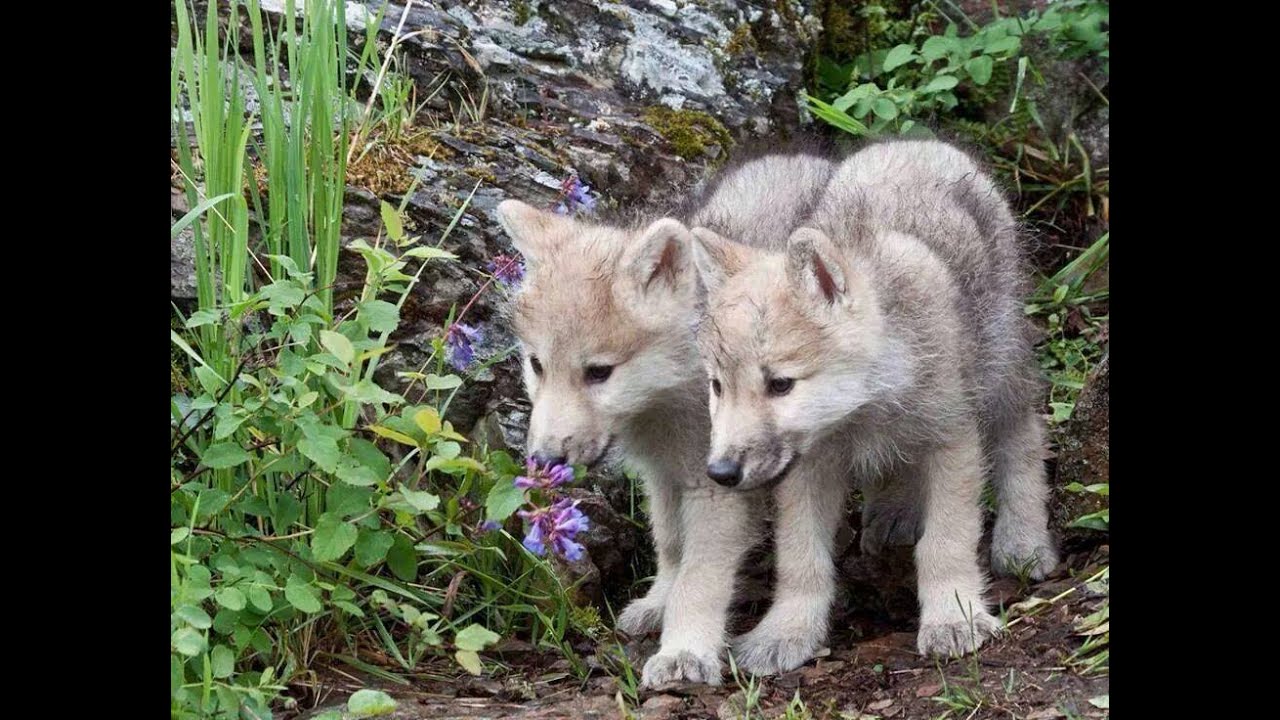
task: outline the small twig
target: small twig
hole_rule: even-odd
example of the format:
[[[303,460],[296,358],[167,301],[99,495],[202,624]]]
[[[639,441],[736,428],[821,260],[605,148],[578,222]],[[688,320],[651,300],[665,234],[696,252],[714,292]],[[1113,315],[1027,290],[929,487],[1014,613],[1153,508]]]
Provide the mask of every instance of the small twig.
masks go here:
[[[242,358],[238,366],[231,376],[226,385],[214,401],[214,407],[209,408],[203,416],[184,433],[178,439],[171,448],[171,456],[189,438],[191,434],[213,416],[216,406],[223,401],[232,388],[248,360],[248,356]],[[180,426],[186,423],[194,409],[186,414],[182,419]]]

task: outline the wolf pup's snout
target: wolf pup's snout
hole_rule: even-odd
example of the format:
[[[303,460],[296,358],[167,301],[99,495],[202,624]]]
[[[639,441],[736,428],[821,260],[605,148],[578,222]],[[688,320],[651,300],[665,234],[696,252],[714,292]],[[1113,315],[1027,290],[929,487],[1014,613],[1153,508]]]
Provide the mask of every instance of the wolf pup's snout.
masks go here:
[[[732,460],[717,460],[708,464],[707,474],[716,483],[725,487],[734,487],[742,481],[742,466],[739,462]]]
[[[550,452],[538,451],[531,456],[535,462],[544,467],[551,467],[557,465],[562,465],[566,464],[567,458],[563,455]]]

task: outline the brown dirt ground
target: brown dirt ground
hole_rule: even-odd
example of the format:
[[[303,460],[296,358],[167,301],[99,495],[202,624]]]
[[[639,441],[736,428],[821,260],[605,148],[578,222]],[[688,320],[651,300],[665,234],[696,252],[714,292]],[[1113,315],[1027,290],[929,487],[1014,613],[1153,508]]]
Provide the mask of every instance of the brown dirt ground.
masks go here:
[[[829,652],[794,672],[762,680],[750,720],[784,718],[787,705],[798,693],[813,719],[852,720],[933,718],[1038,720],[1109,717],[1109,711],[1089,701],[1110,694],[1107,672],[1086,674],[1068,660],[1086,638],[1077,633],[1077,620],[1097,610],[1105,600],[1084,582],[1108,564],[1107,545],[1072,553],[1048,580],[1020,590],[1017,580],[1003,579],[993,584],[990,596],[1006,609],[1032,596],[1054,601],[1027,612],[1009,611],[1010,631],[985,645],[976,656],[941,662],[917,656],[913,628],[899,627],[868,635],[854,617],[832,636]],[[638,697],[628,702],[618,680],[589,658],[595,668],[584,682],[573,677],[565,660],[532,651],[527,644],[508,642],[498,656],[510,670],[496,677],[473,678],[429,671],[411,678],[412,686],[383,684],[336,670],[321,673],[290,716],[310,717],[324,708],[341,707],[348,693],[361,687],[380,686],[400,702],[391,720],[463,719],[640,718],[647,720],[743,718],[743,691],[730,677],[722,687],[687,685],[640,691]],[[653,643],[648,640],[627,648],[637,673]]]

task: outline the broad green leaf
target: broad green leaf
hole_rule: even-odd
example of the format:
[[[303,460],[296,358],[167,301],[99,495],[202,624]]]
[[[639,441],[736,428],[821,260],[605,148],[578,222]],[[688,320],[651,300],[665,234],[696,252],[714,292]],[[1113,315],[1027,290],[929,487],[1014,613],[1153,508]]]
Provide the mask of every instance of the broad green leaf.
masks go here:
[[[429,436],[433,435],[439,432],[441,428],[441,419],[437,411],[433,408],[426,408],[415,413],[414,418],[414,422]]]
[[[973,80],[975,84],[982,86],[986,85],[991,79],[994,64],[992,58],[987,55],[981,55],[968,60],[965,64],[965,69]]]
[[[454,644],[459,649],[464,650],[479,651],[501,639],[499,635],[476,623],[472,623],[457,633]]]
[[[326,512],[345,518],[366,513],[371,507],[371,499],[374,491],[370,488],[340,483],[331,483],[329,489],[325,492]]]
[[[478,676],[482,673],[483,668],[479,656],[475,651],[460,650],[455,653],[455,658],[459,665],[473,675]]]
[[[426,491],[414,491],[403,487],[400,492],[404,497],[407,502],[420,512],[427,512],[435,509],[439,506],[440,498],[436,495]]]
[[[190,528],[183,526],[185,527],[174,528],[171,533],[171,545],[175,545],[187,538],[190,534]]]
[[[988,44],[983,49],[984,53],[991,54],[1008,53],[1016,50],[1020,47],[1021,39],[1017,36],[1006,36],[1006,37],[995,40]]]
[[[899,112],[896,104],[890,98],[882,97],[874,100],[872,107],[873,111],[877,116],[886,120],[892,120],[896,118]]]
[[[892,49],[885,58],[883,64],[883,70],[888,72],[919,57],[914,54],[914,46],[910,44],[899,44]]]
[[[198,606],[192,605],[182,605],[176,609],[175,614],[184,621],[193,627],[201,630],[210,628],[212,625],[212,620],[208,613]]]
[[[433,259],[455,259],[458,257],[451,252],[437,248],[428,246],[418,246],[405,251],[401,256],[408,258],[418,258],[426,260]]]
[[[358,535],[357,528],[334,513],[325,513],[319,520],[312,538],[311,545],[314,557],[317,561],[324,562],[335,561],[342,557],[356,542]]]
[[[298,450],[305,456],[328,473],[336,471],[341,454],[336,442],[332,438],[322,437],[304,437],[298,444]]]
[[[942,36],[932,36],[925,40],[921,48],[921,55],[926,62],[932,62],[946,55],[955,47],[956,39]]]
[[[273,606],[273,602],[269,591],[265,588],[260,586],[255,585],[250,587],[246,590],[246,594],[249,601],[257,610],[263,613],[271,612]]]
[[[374,717],[389,714],[395,711],[397,704],[386,692],[370,689],[362,689],[355,692],[348,700],[347,709],[351,719]]]
[[[208,447],[201,456],[202,463],[213,469],[218,469],[234,467],[250,460],[251,456],[238,443],[232,442],[223,442]]]
[[[355,351],[349,339],[339,333],[327,330],[320,331],[321,345],[346,365],[350,365],[353,361],[355,356]]]
[[[352,400],[366,404],[381,403],[396,404],[404,402],[403,398],[399,395],[385,390],[371,380],[366,379],[349,386],[338,386],[339,390],[348,396]]]
[[[374,470],[350,457],[342,457],[338,465],[336,473],[339,479],[349,484],[357,486],[371,486],[383,479]]]
[[[461,378],[455,375],[451,375],[440,376],[430,373],[425,376],[423,383],[428,390],[446,390],[455,388],[461,386],[463,382]]]
[[[395,304],[381,300],[373,300],[360,304],[359,316],[366,320],[370,329],[376,332],[390,332],[395,330],[400,321],[399,310]]]
[[[216,591],[215,595],[215,599],[219,605],[228,609],[235,611],[243,610],[246,605],[246,598],[243,592],[237,588],[233,587],[223,587]]]
[[[171,638],[172,645],[180,654],[190,657],[194,657],[204,652],[207,647],[207,642],[203,635],[190,627],[183,627],[176,631]]]
[[[505,520],[513,514],[524,504],[525,494],[523,490],[515,487],[510,480],[499,480],[491,489],[486,499],[486,519],[500,522]]]
[[[211,666],[213,677],[223,679],[231,677],[234,672],[235,658],[235,653],[224,645],[219,645],[214,647],[211,653]]]
[[[359,533],[359,537],[355,546],[355,556],[358,563],[365,568],[371,567],[385,559],[394,541],[394,537],[388,531],[363,529]]]
[[[447,458],[436,456],[430,459],[423,467],[424,471],[438,470],[455,475],[461,475],[468,471],[482,472],[486,467],[480,462],[472,458],[464,457]]]
[[[947,75],[939,75],[929,82],[923,89],[924,92],[939,92],[951,89],[958,84],[958,80],[955,76]]]
[[[397,578],[406,582],[414,582],[417,578],[417,555],[412,543],[408,538],[400,534],[396,534],[394,541],[387,554],[387,564]]]
[[[191,329],[206,325],[219,323],[222,321],[223,315],[220,310],[199,310],[191,314],[184,325],[189,329]]]
[[[294,574],[288,579],[285,589],[285,597],[294,607],[303,612],[310,614],[319,613],[323,608],[317,596],[314,586]]]
[[[397,243],[401,242],[404,237],[403,225],[400,216],[395,207],[382,200],[380,208],[381,217],[387,236]]]
[[[394,440],[399,443],[416,447],[418,446],[418,441],[407,435],[383,426],[374,424],[369,426],[369,430],[373,431],[376,434]]]

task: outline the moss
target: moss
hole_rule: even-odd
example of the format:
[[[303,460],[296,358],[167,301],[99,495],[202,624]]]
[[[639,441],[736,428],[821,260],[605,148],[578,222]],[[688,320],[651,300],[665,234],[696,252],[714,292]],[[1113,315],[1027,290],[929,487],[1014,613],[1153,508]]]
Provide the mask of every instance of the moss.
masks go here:
[[[694,110],[673,110],[664,106],[654,106],[645,111],[644,120],[669,142],[677,155],[687,160],[695,160],[704,154],[708,145],[718,145],[725,156],[734,144],[732,137],[726,128],[718,121],[707,113]]]
[[[531,11],[527,0],[515,0],[512,4],[515,14],[515,24],[518,26],[524,26],[531,18]]]
[[[748,52],[753,52],[757,50],[757,45],[753,35],[751,25],[747,23],[743,23],[736,28],[731,35],[730,39],[725,43],[724,52],[730,57],[736,57]]]
[[[464,172],[471,176],[484,181],[490,184],[496,184],[497,178],[494,172],[485,166],[474,165],[466,168]]]

